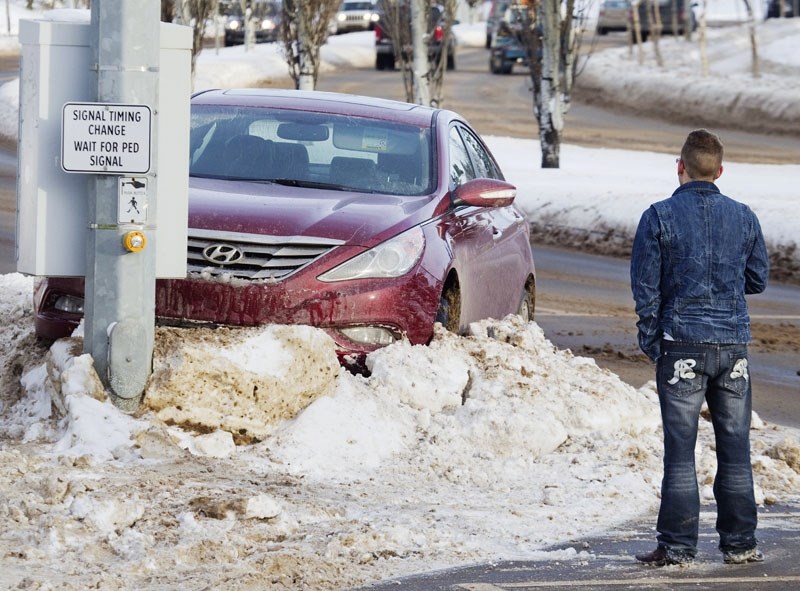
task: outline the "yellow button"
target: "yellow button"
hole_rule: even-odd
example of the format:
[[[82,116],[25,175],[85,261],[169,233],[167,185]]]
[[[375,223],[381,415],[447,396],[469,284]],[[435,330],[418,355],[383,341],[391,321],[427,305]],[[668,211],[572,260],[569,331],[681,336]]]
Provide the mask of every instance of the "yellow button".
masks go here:
[[[123,241],[124,247],[130,252],[140,252],[146,247],[146,239],[143,233],[138,231],[131,231],[124,234]]]

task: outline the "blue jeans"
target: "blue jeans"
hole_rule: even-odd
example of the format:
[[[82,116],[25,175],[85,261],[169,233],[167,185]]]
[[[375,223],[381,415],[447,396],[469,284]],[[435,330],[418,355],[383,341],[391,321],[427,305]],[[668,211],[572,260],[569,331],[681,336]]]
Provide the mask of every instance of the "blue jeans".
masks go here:
[[[716,528],[720,538],[719,548],[723,551],[752,548],[756,546],[757,509],[754,497],[749,435],[752,402],[750,377],[747,366],[747,346],[743,344],[730,345],[686,343],[662,340],[662,353],[657,362],[657,380],[664,434],[664,470],[661,505],[657,525],[659,545],[672,554],[694,556],[697,550],[700,503],[695,465],[695,450],[700,412],[703,400],[707,400],[715,435],[718,466],[713,488],[718,510]]]

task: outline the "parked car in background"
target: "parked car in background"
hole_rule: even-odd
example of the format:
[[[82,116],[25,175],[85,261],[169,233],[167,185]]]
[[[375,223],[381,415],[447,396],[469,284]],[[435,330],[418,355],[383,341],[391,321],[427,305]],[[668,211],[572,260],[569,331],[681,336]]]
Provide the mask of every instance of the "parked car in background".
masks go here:
[[[250,18],[255,37],[256,43],[277,41],[279,35],[282,13],[281,2],[269,1],[254,1],[250,8],[251,13]],[[231,7],[225,24],[224,39],[225,47],[244,43],[246,31],[246,15],[242,12],[240,3],[234,3]]]
[[[374,27],[379,18],[376,4],[378,0],[344,0],[341,5],[335,17],[335,32],[340,34],[349,32],[373,30]]]
[[[794,17],[798,15],[794,12],[797,5],[794,0],[768,0],[767,7],[766,18]]]
[[[601,0],[596,27],[596,32],[600,35],[605,35],[611,31],[626,31],[629,29],[631,5],[630,0]]]
[[[429,21],[428,47],[429,59],[434,61],[439,59],[442,51],[446,49],[446,70],[454,70],[456,66],[455,56],[456,52],[456,39],[454,34],[448,35],[446,47],[444,47],[445,15],[444,7],[440,5],[433,5],[430,10]],[[375,34],[376,70],[394,70],[396,60],[394,42],[385,17],[379,13],[379,18],[374,27]],[[408,10],[408,3],[402,3],[402,9]],[[410,41],[411,35],[409,30],[407,37]]]
[[[312,325],[326,331],[334,339],[341,362],[354,371],[363,371],[366,353],[405,338],[417,345],[430,342],[436,321],[457,333],[475,320],[517,313],[527,320],[533,318],[536,286],[528,220],[514,204],[516,190],[504,177],[489,149],[467,122],[454,112],[376,98],[290,90],[242,89],[205,91],[194,95],[191,101],[187,278],[156,280],[156,316],[159,323],[195,326],[210,325],[251,326],[275,323]],[[83,278],[48,278],[37,282],[34,298],[35,329],[38,336],[53,339],[69,335],[83,317]]]
[[[522,31],[527,18],[525,12],[528,6],[517,3],[511,3],[506,5],[505,11],[499,16],[491,42],[489,64],[490,72],[494,74],[511,74],[515,65],[528,66],[528,55],[523,40]]]
[[[680,35],[684,34],[688,16],[690,30],[694,31],[697,27],[697,20],[692,8],[693,2],[685,0],[655,0],[654,4],[658,9],[662,26],[661,33],[666,34]],[[653,29],[653,23],[648,10],[649,2],[641,1],[638,8],[639,19],[642,41],[646,41]],[[630,28],[634,42],[636,41],[633,23],[633,9],[629,10]],[[672,19],[675,13],[676,18]]]

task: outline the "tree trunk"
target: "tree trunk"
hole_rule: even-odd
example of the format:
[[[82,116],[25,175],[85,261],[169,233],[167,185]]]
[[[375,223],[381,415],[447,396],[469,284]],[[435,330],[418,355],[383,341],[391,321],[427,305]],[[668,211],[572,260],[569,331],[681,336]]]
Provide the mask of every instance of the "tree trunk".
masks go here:
[[[756,78],[760,76],[760,72],[757,47],[756,27],[754,13],[749,0],[743,0],[746,10],[748,18],[748,26],[751,49],[752,71],[752,75]]]
[[[561,34],[560,23],[560,0],[543,0],[540,6],[543,32],[541,83],[541,90],[537,106],[542,157],[541,168],[560,168],[560,145],[563,122],[561,110],[560,63]]]
[[[702,7],[699,24],[699,46],[701,65],[702,76],[706,77],[709,75],[710,71],[708,59],[706,29],[706,20],[707,0],[702,0]]]
[[[641,2],[648,0],[635,0],[632,4],[633,24],[633,34],[638,50],[638,62],[641,66],[644,62],[644,54],[642,46],[643,42],[641,30],[640,12],[639,9]]]
[[[661,18],[660,5],[656,0],[648,0],[649,4],[648,17],[650,21],[650,34],[656,60],[658,67],[663,67],[663,58],[660,51],[660,47],[659,43],[663,27]]]
[[[292,80],[297,90],[315,90],[319,71],[320,48],[326,41],[329,31],[329,26],[339,6],[339,0],[318,0],[313,3],[296,0],[284,0],[282,7],[282,19],[280,33],[284,54]]]
[[[310,49],[308,41],[307,26],[305,19],[301,17],[297,23],[298,31],[299,45],[298,49],[299,69],[297,85],[297,90],[315,90],[315,81],[313,63],[313,56],[310,55]]]
[[[440,107],[444,106],[444,83],[445,71],[455,64],[455,56],[448,53],[447,48],[449,48],[453,25],[457,7],[457,0],[445,0],[441,3],[444,10],[444,25],[442,28],[442,35],[440,44],[443,49],[437,59],[430,61],[429,66],[428,74],[430,101],[430,105]]]
[[[430,66],[427,48],[427,34],[428,7],[426,0],[410,0],[410,16],[412,48],[412,83],[414,91],[414,103],[421,105],[430,105],[431,98],[428,77]]]

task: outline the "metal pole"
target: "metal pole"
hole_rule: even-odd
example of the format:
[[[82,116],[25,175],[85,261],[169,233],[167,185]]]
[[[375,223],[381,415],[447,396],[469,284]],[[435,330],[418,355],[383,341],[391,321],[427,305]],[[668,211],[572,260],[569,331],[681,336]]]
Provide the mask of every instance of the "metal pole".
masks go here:
[[[152,116],[150,171],[146,174],[148,209],[152,212],[149,223],[134,226],[119,222],[120,180],[117,175],[99,174],[89,177],[89,220],[85,296],[84,350],[92,355],[98,375],[110,389],[112,400],[121,408],[130,412],[138,407],[152,368],[155,309],[155,248],[152,227],[156,209],[157,118],[160,41],[160,5],[152,0],[104,0],[91,3],[92,51],[92,68],[97,77],[97,103],[149,106]],[[139,252],[126,249],[122,242],[133,229],[152,241]]]

